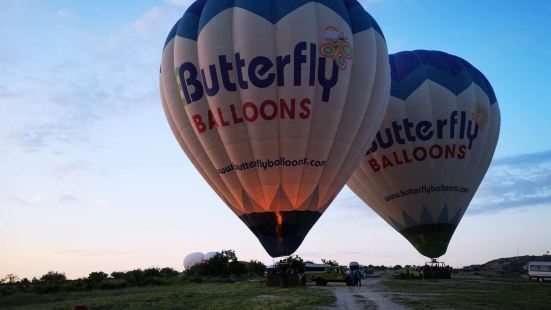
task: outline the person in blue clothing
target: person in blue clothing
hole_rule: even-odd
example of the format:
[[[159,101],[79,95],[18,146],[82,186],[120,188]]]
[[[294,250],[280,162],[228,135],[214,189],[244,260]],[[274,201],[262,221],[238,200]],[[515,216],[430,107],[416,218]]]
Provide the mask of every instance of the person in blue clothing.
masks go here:
[[[361,274],[359,270],[358,270],[354,272],[355,280],[354,279],[355,285],[356,286],[360,286],[360,287],[362,286],[361,279]]]

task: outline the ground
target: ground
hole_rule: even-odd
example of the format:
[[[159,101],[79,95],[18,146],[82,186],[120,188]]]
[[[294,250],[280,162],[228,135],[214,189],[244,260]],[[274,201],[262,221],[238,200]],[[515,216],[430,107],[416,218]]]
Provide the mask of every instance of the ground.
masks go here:
[[[337,299],[336,304],[331,307],[326,308],[328,309],[348,309],[352,310],[357,309],[378,309],[382,310],[387,309],[393,309],[400,310],[406,308],[392,301],[390,297],[384,294],[382,288],[381,279],[370,278],[362,280],[362,286],[347,286],[343,283],[331,283],[324,289],[329,290],[334,294]]]
[[[185,284],[157,287],[132,288],[115,290],[49,294],[24,294],[20,293],[10,296],[0,296],[0,309],[71,309],[74,305],[85,304],[94,310],[105,309],[338,309],[551,309],[551,282],[538,283],[523,277],[503,277],[472,274],[454,274],[452,280],[404,280],[392,279],[389,275],[376,278],[369,278],[362,281],[363,287],[348,287],[341,283],[330,283],[325,287],[318,287],[310,284],[306,287],[284,289],[261,287],[259,282],[247,281],[223,284],[215,283]]]
[[[551,283],[539,283],[529,280],[525,277],[509,277],[487,276],[468,274],[455,274],[451,280],[400,280],[385,276],[378,278],[369,278],[362,281],[363,287],[347,287],[343,284],[331,283],[326,287],[319,289],[331,291],[337,298],[336,304],[324,309],[479,309],[551,309]]]
[[[46,294],[17,294],[10,296],[0,296],[0,309],[6,310],[11,309],[49,309],[71,309],[77,305],[88,305],[91,310],[110,309],[124,310],[129,309],[135,310],[140,309],[314,309],[333,304],[336,300],[329,291],[315,290],[303,287],[286,289],[261,287],[259,282],[245,281],[238,283],[219,284],[215,283],[189,284],[155,287],[134,288],[104,291]]]
[[[387,279],[382,281],[384,294],[399,303],[413,309],[551,309],[551,282],[539,283],[530,280],[526,277],[505,277],[469,274],[454,274],[451,280],[426,281],[420,280],[401,280]]]

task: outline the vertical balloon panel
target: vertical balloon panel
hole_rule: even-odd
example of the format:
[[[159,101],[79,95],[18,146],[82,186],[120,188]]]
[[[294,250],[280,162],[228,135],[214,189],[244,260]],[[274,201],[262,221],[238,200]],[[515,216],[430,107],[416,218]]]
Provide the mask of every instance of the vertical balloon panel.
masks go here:
[[[195,2],[186,12],[167,39],[161,67],[161,85],[166,104],[167,118],[184,151],[216,192],[256,235],[269,254],[275,257],[294,253],[308,232],[349,178],[377,129],[384,113],[390,83],[386,44],[380,28],[356,0],[280,1],[248,1],[204,0]]]

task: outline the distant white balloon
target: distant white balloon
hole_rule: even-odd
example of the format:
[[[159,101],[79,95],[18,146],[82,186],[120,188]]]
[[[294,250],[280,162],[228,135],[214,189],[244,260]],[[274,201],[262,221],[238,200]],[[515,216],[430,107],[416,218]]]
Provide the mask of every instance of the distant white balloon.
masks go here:
[[[184,267],[185,270],[189,270],[191,267],[204,261],[204,254],[200,252],[194,252],[196,253],[191,253],[187,255],[184,259],[183,263]]]
[[[217,252],[209,252],[205,254],[203,259],[204,261],[208,261],[212,258],[216,256],[219,253]]]

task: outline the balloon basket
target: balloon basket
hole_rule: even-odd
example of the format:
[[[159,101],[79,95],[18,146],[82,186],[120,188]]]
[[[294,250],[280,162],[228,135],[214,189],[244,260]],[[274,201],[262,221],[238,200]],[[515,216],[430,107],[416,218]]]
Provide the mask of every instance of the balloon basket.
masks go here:
[[[443,262],[440,262],[433,258],[430,262],[426,262],[422,270],[424,280],[425,279],[430,279],[434,280],[441,279],[451,279],[451,267],[447,265]]]

